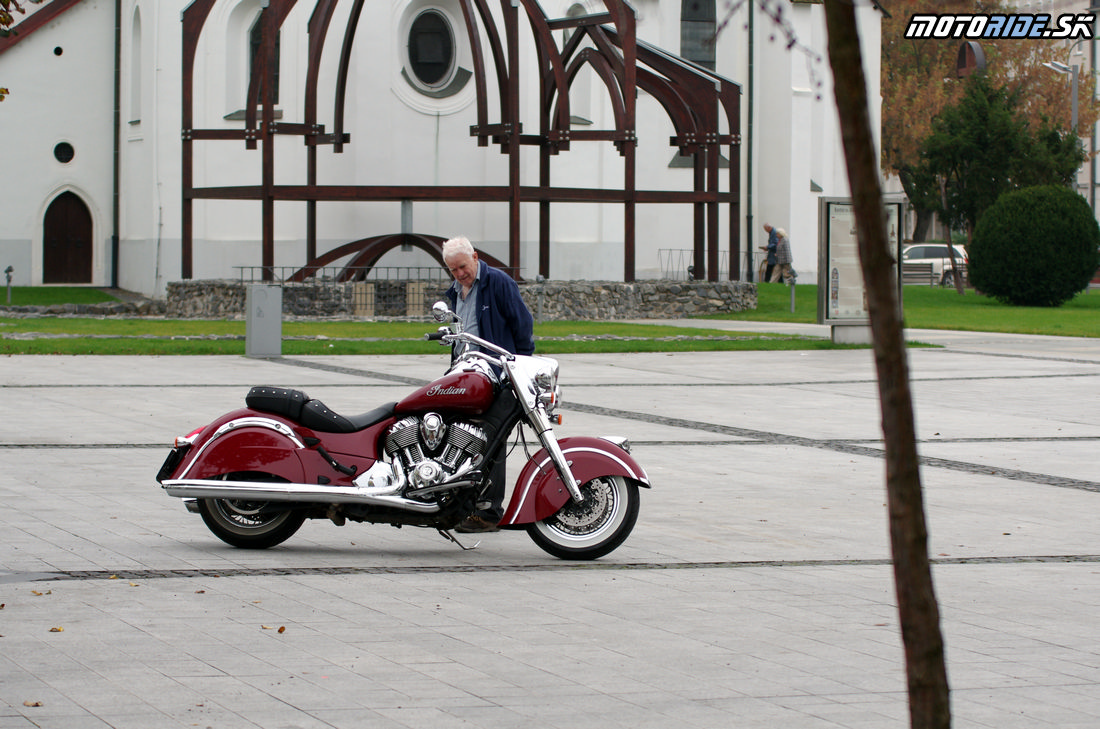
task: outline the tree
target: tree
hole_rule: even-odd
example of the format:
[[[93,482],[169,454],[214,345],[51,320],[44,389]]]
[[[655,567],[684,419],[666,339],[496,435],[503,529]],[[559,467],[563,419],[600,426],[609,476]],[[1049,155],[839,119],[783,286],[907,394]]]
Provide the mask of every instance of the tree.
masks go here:
[[[889,526],[898,606],[907,670],[911,726],[915,729],[948,729],[951,722],[944,646],[929,559],[910,382],[902,324],[879,179],[879,165],[874,146],[854,6],[850,0],[824,0],[830,62],[856,221],[860,263],[866,290],[877,375],[886,456]]]
[[[0,0],[0,38],[5,38],[17,32],[11,28],[15,23],[15,18],[13,12],[21,14],[25,14],[26,10],[18,0]],[[3,101],[10,92],[7,88],[0,87],[0,101]],[[29,2],[33,4],[39,4],[43,0],[23,0],[23,2]]]
[[[945,199],[933,206],[947,225],[965,228],[970,239],[980,217],[1003,193],[1027,186],[1045,184],[1070,184],[1085,157],[1079,137],[1044,124],[1034,134],[1021,108],[1021,92],[1018,86],[996,85],[987,74],[977,73],[965,80],[963,96],[956,103],[945,108],[933,122],[931,131],[920,147],[922,172],[946,183]]]
[[[915,422],[903,329],[897,298],[895,262],[889,246],[880,182],[880,167],[872,133],[854,4],[849,0],[824,0],[829,56],[846,163],[856,222],[860,263],[865,285],[876,367],[885,450],[890,537],[898,608],[905,654],[911,725],[914,729],[950,729],[949,687],[947,681],[944,644],[939,625],[939,611],[932,580],[916,442]],[[789,49],[798,45],[792,29],[779,23],[780,12],[769,5],[770,0],[755,0],[786,34]],[[747,0],[727,3],[726,22]]]
[[[920,145],[931,131],[932,120],[945,108],[961,98],[963,91],[955,68],[962,39],[905,38],[906,27],[913,14],[934,12],[962,14],[1012,12],[1004,2],[947,0],[931,3],[926,0],[890,0],[888,15],[883,15],[881,52],[882,116],[882,169],[898,175],[918,219],[915,240],[923,240],[938,198],[938,182],[920,169]],[[1019,100],[1019,111],[1036,137],[1042,129],[1070,130],[1071,86],[1069,78],[1043,66],[1050,61],[1068,62],[1071,52],[1082,48],[1046,39],[985,39],[980,42],[989,75],[995,85],[1006,86]],[[1100,113],[1100,102],[1095,101],[1096,80],[1090,73],[1080,76],[1078,129],[1089,129]]]
[[[957,104],[945,108],[933,123],[932,130],[921,145],[921,160],[927,173],[945,180],[947,185],[946,201],[937,207],[945,224],[954,227],[965,227],[971,233],[981,213],[996,201],[1000,194],[1012,188],[1014,172],[1019,168],[1018,158],[1027,153],[1028,136],[1024,122],[1014,113],[1015,97],[1008,90],[994,86],[985,74],[976,74],[967,81],[965,94]]]
[[[937,197],[935,180],[928,178],[919,168],[919,144],[931,131],[931,120],[959,95],[957,85],[950,82],[958,48],[958,41],[947,42],[934,39],[905,39],[905,27],[914,12],[929,12],[928,3],[915,0],[900,0],[890,4],[890,14],[881,20],[881,93],[883,101],[881,114],[882,168],[897,174],[916,216],[915,240],[923,240],[931,220]],[[959,2],[937,3],[936,12],[968,12],[974,9],[973,3]]]
[[[971,245],[969,270],[970,280],[982,292],[1006,303],[1023,306],[1060,306],[1086,288],[1100,264],[1100,229],[1087,202],[1075,192],[1064,186],[1043,186],[1021,189],[1001,196],[979,221]]]

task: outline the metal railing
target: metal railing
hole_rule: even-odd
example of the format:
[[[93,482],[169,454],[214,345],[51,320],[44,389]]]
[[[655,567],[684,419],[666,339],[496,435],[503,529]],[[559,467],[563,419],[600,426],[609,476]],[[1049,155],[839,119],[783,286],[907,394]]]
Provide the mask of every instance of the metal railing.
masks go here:
[[[448,273],[440,267],[372,267],[368,268],[318,267],[301,281],[292,280],[302,267],[238,266],[241,284],[266,283],[283,287],[283,312],[307,314],[345,314],[357,317],[406,317],[423,318],[429,314],[432,303],[440,299],[451,283]]]
[[[689,280],[693,278],[694,258],[694,251],[690,249],[659,249],[658,253],[662,278],[672,280]],[[728,251],[719,251],[719,266],[718,279],[723,280],[728,276],[729,268],[729,258]]]
[[[404,281],[408,280],[425,281],[449,281],[450,277],[446,270],[438,266],[426,266],[352,267],[332,266],[308,269],[305,281],[343,283],[349,281]],[[305,268],[300,266],[236,266],[242,283],[258,283],[262,282],[283,283]]]

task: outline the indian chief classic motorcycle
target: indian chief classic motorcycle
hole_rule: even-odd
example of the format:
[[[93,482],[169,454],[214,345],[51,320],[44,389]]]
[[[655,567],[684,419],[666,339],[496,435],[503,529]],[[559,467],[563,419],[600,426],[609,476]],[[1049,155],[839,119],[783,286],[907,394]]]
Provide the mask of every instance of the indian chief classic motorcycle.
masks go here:
[[[535,543],[551,555],[570,560],[596,559],[619,547],[633,529],[639,512],[639,487],[650,487],[647,474],[631,455],[625,438],[556,437],[551,423],[562,421],[552,414],[560,398],[557,361],[544,357],[516,355],[466,332],[444,302],[433,306],[435,320],[448,323],[424,337],[452,347],[452,364],[444,375],[397,402],[390,402],[357,416],[342,416],[299,390],[263,386],[250,389],[243,409],[235,410],[177,440],[156,478],[168,495],[183,498],[189,510],[200,514],[210,530],[226,543],[240,548],[265,549],[291,538],[307,518],[329,519],[338,526],[351,521],[433,528],[462,547],[450,530],[485,504],[493,464],[507,455],[509,436],[517,425],[531,427],[541,446],[523,465],[499,526],[503,529],[525,529]]]

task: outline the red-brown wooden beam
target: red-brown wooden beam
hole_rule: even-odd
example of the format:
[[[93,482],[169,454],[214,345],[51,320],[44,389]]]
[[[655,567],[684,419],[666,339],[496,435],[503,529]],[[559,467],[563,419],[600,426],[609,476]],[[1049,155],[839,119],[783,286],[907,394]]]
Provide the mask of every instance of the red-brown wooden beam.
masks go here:
[[[196,0],[184,10],[182,16],[181,77],[181,129],[185,131],[193,129],[194,64],[199,37],[215,0]],[[193,142],[185,135],[182,141],[181,158],[181,279],[191,279],[193,275],[193,169],[194,157]]]
[[[498,186],[339,186],[275,185],[270,193],[276,201],[396,201],[405,200],[447,202],[509,202],[511,187]],[[573,188],[520,186],[520,198],[521,202],[613,203],[624,202],[628,196],[624,190],[596,188]],[[705,203],[715,200],[724,203],[737,202],[736,193],[715,193],[704,191],[635,190],[634,197],[637,202],[645,204],[680,204]],[[187,195],[191,199],[260,200],[264,193],[263,186],[215,187],[192,188]]]

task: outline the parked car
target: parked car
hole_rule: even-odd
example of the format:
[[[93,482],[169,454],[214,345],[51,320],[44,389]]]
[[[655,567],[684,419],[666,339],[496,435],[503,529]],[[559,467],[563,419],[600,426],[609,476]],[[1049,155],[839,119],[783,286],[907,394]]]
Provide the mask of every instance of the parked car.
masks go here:
[[[902,262],[907,263],[932,263],[934,280],[938,280],[941,285],[949,285],[953,283],[950,276],[951,268],[951,261],[948,246],[942,243],[924,243],[905,246],[902,252]],[[964,246],[955,245],[954,248],[956,261],[964,270],[968,260]]]

